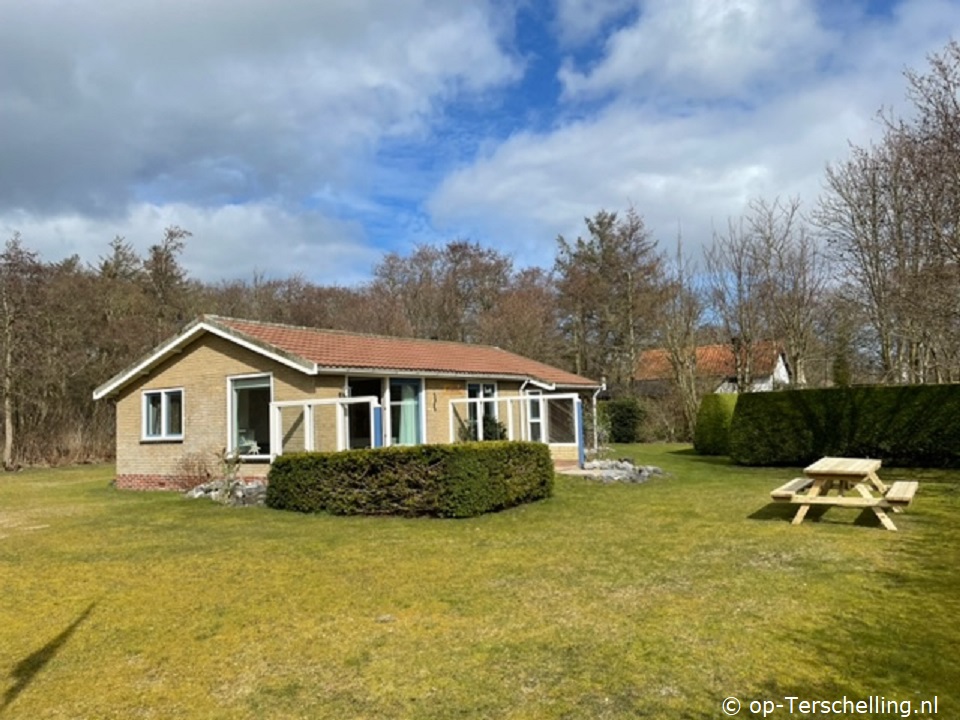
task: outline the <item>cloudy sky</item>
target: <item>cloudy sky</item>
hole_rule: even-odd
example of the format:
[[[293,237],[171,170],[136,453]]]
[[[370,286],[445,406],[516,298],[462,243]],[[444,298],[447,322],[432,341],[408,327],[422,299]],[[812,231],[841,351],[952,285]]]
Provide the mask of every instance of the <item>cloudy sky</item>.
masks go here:
[[[903,68],[925,69],[927,56],[960,32],[960,0],[139,0],[0,0],[0,234],[20,231],[26,244],[52,261],[74,253],[94,263],[118,234],[142,251],[174,223],[194,233],[183,258],[192,275],[209,280],[251,276],[255,270],[276,278],[299,272],[319,283],[351,284],[365,280],[383,251],[406,252],[416,244],[467,238],[512,254],[519,265],[552,263],[556,235],[577,236],[587,215],[634,206],[656,236],[671,245],[680,227],[688,247],[703,244],[753,197],[798,196],[810,207],[818,195],[826,163],[844,158],[849,141],[862,145],[880,133],[874,115],[882,105],[905,113]]]

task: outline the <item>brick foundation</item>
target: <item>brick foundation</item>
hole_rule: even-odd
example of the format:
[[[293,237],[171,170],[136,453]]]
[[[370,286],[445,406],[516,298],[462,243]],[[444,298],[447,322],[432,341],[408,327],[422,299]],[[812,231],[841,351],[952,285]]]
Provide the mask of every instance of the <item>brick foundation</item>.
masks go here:
[[[151,491],[160,490],[176,491],[183,492],[208,481],[212,478],[206,477],[176,476],[153,474],[125,474],[116,476],[115,485],[118,489]],[[266,478],[255,476],[239,478],[243,483],[260,482],[265,482]]]

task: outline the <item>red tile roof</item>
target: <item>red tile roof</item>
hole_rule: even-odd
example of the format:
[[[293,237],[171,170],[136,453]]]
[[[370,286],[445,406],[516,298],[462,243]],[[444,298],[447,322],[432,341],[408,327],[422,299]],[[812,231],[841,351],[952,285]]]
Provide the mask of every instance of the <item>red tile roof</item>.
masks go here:
[[[696,356],[697,376],[707,378],[727,378],[736,376],[736,365],[733,350],[730,344],[717,344],[696,347]],[[668,352],[662,348],[642,352],[637,363],[635,379],[639,381],[666,380],[673,377]],[[755,377],[771,376],[780,353],[779,346],[773,342],[764,341],[754,345],[753,352],[752,372]]]
[[[454,342],[392,337],[291,326],[215,316],[203,316],[202,321],[226,330],[241,338],[317,364],[320,368],[363,370],[379,370],[466,375],[479,375],[506,378],[529,379],[565,387],[598,387],[598,382],[495,347]]]

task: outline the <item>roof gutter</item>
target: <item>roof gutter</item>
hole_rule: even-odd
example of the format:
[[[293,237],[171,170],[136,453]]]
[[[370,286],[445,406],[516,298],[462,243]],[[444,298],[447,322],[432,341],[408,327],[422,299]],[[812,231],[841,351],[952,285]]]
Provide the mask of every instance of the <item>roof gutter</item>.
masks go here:
[[[606,383],[605,378],[601,380],[601,384],[592,395],[593,434],[594,455],[599,455],[599,435],[597,418],[598,420],[598,405],[597,401],[598,395],[606,390]]]

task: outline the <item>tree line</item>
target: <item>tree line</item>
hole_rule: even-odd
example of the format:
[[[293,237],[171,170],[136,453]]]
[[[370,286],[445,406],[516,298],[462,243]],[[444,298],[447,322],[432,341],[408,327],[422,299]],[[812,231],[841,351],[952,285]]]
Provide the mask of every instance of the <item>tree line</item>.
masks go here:
[[[0,352],[4,467],[105,458],[113,452],[113,408],[91,400],[91,391],[202,313],[352,331],[491,344],[604,381],[615,397],[638,394],[635,371],[641,351],[662,347],[672,373],[664,393],[646,401],[648,433],[659,438],[688,438],[700,397],[708,390],[697,371],[695,347],[707,343],[728,343],[736,360],[736,384],[745,391],[754,378],[755,347],[772,340],[781,345],[797,385],[960,381],[960,46],[953,41],[931,59],[926,73],[905,72],[912,111],[906,119],[881,111],[882,139],[867,147],[851,146],[848,157],[826,167],[822,196],[808,208],[797,198],[757,198],[711,237],[701,261],[696,262],[681,236],[669,244],[653,237],[638,210],[596,212],[577,238],[558,237],[552,267],[517,267],[509,255],[467,240],[415,247],[409,254],[388,253],[375,265],[370,282],[354,287],[317,285],[304,276],[202,282],[189,276],[180,260],[191,233],[172,226],[142,256],[121,236],[110,242],[97,262],[44,260],[15,232],[0,254]]]

